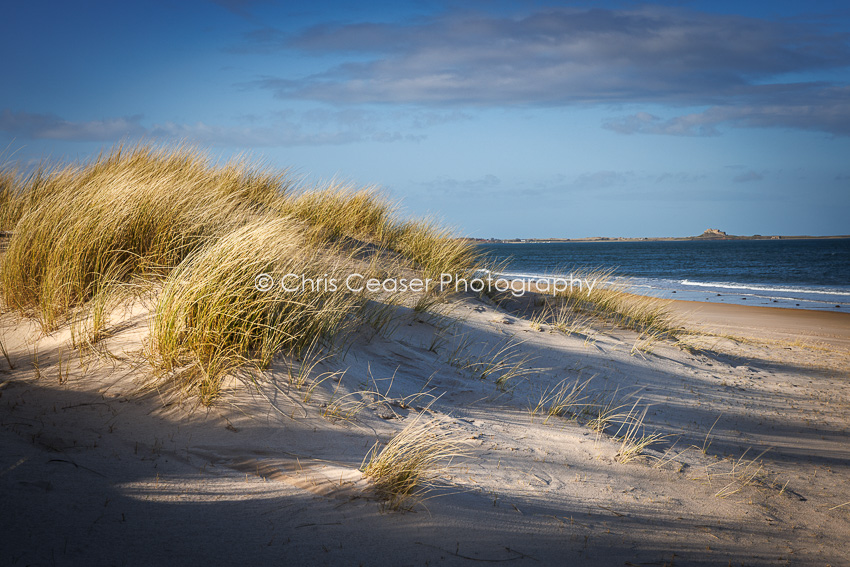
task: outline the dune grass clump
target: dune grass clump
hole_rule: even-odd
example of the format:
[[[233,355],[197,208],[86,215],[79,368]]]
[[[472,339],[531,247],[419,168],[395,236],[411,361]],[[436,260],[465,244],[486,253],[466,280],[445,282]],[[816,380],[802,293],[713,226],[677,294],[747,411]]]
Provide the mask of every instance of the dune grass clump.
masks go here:
[[[343,185],[332,185],[327,188],[301,192],[287,197],[282,207],[282,212],[302,220],[318,229],[317,233],[320,239],[335,240],[345,236],[376,244],[380,247],[387,247],[397,238],[398,230],[395,218],[397,208],[371,188],[359,189]]]
[[[446,474],[453,458],[464,456],[464,447],[458,436],[446,428],[445,419],[425,419],[422,411],[379,452],[377,442],[364,459],[362,469],[364,476],[371,480],[380,496],[391,510],[409,509],[422,500],[427,492],[433,488],[438,478]]]
[[[95,347],[104,339],[111,335],[109,329],[113,312],[123,301],[133,295],[132,286],[123,283],[114,278],[115,274],[105,273],[99,289],[84,305],[74,310],[70,317],[71,346],[79,351],[82,357],[83,352],[95,352]]]
[[[16,172],[10,168],[2,168],[0,171],[0,232],[10,231],[17,221],[20,216],[18,212],[19,204],[19,197],[17,188],[20,184]]]
[[[480,253],[472,243],[459,238],[451,231],[429,220],[399,221],[397,217],[397,206],[370,188],[357,190],[347,186],[334,185],[325,189],[304,192],[287,198],[282,208],[283,212],[305,221],[315,228],[319,240],[333,241],[345,236],[357,239],[397,253],[411,261],[413,267],[422,271],[425,277],[439,280],[442,274],[450,274],[452,278],[468,276],[478,268],[482,258]]]
[[[357,190],[337,184],[324,189],[294,193],[284,175],[257,169],[242,161],[216,166],[201,151],[185,148],[158,148],[142,145],[127,149],[120,147],[88,164],[49,169],[44,166],[24,180],[7,168],[0,171],[0,223],[13,232],[0,274],[0,282],[7,305],[23,313],[37,315],[45,328],[53,328],[70,309],[98,294],[107,274],[125,281],[138,274],[163,276],[206,243],[258,218],[292,216],[311,226],[312,241],[326,246],[345,236],[400,255],[428,277],[438,277],[442,273],[466,273],[474,269],[478,256],[475,246],[428,221],[398,221],[396,207],[372,189]]]
[[[266,368],[277,352],[296,355],[323,340],[329,340],[343,330],[346,318],[357,310],[361,299],[343,287],[332,288],[322,282],[332,279],[344,280],[345,256],[338,251],[314,248],[306,244],[303,226],[289,217],[254,221],[222,237],[189,256],[168,276],[158,297],[151,333],[157,367],[166,372],[189,364],[189,370],[182,373],[184,385],[201,392],[203,401],[215,399],[222,376],[237,366],[248,363],[261,368]]]
[[[569,319],[564,315],[568,311],[595,316],[616,326],[637,331],[640,335],[642,344],[650,344],[658,340],[677,337],[682,331],[681,326],[672,313],[669,307],[669,302],[656,298],[636,295],[628,292],[625,284],[613,281],[611,270],[597,270],[574,276],[595,285],[590,289],[576,286],[558,294],[556,300],[560,304],[548,307],[563,320]],[[582,320],[580,325],[585,325],[588,321]]]
[[[408,221],[400,226],[396,240],[391,243],[390,248],[413,260],[416,267],[422,270],[425,276],[439,281],[443,274],[448,274],[452,280],[468,277],[480,267],[483,259],[482,255],[471,242],[458,238],[449,230],[438,226],[434,221],[429,220]]]
[[[539,309],[531,316],[530,323],[535,330],[542,330],[544,325],[549,325],[553,329],[567,335],[588,335],[592,327],[591,324],[594,319],[593,315],[578,310],[573,303],[561,297],[542,297]]]
[[[168,270],[208,241],[268,210],[279,197],[283,182],[275,175],[251,171],[243,163],[214,168],[200,152],[181,148],[159,150],[145,145],[127,150],[121,148],[84,166],[70,166],[52,171],[31,182],[20,198],[26,205],[13,229],[13,234],[0,273],[0,281],[7,304],[20,311],[37,314],[45,328],[53,327],[69,309],[96,295],[104,283],[106,274],[126,281],[133,275]]]
[[[729,481],[713,495],[718,498],[726,498],[740,492],[750,485],[768,485],[768,474],[761,459],[771,448],[767,448],[754,458],[746,459],[749,448],[737,459],[730,457],[719,462],[718,465],[728,461],[731,467],[728,472],[711,474],[708,467],[706,467],[708,481],[711,484],[713,478],[719,477]],[[784,493],[785,486],[781,489]]]
[[[640,400],[637,400],[623,420],[620,428],[613,438],[621,444],[615,457],[616,461],[624,464],[635,460],[643,454],[645,449],[668,436],[656,432],[649,434],[644,431],[644,422],[649,406],[643,407],[642,411],[638,411],[638,404]]]
[[[104,338],[113,291],[144,288],[154,296],[155,312],[149,354],[158,371],[166,375],[180,374],[191,391],[200,391],[204,400],[215,399],[222,376],[244,365],[264,368],[278,351],[296,356],[305,347],[328,343],[348,327],[378,322],[383,329],[393,310],[380,308],[388,298],[350,292],[341,283],[352,270],[385,278],[467,273],[475,269],[478,256],[475,246],[430,222],[399,220],[396,206],[374,190],[332,185],[324,189],[295,191],[284,174],[257,168],[242,160],[218,165],[201,152],[187,147],[120,146],[85,164],[38,168],[28,176],[19,176],[14,168],[0,167],[0,228],[12,232],[0,265],[0,285],[4,306],[38,319],[45,331],[71,321],[74,344],[93,345]],[[314,281],[338,279],[340,290],[320,286],[294,293],[280,288],[280,278],[290,272]],[[268,272],[275,285],[267,292],[255,288],[257,275]],[[126,286],[142,278],[142,287]]]
[[[470,357],[462,361],[458,361],[458,366],[463,370],[468,372],[473,378],[483,380],[493,377],[496,385],[500,390],[505,391],[508,382],[515,378],[529,376],[542,370],[527,365],[535,359],[520,350],[521,343],[508,339],[497,344],[489,349],[484,345],[479,355]]]
[[[27,176],[21,176],[17,170],[10,166],[3,166],[0,170],[0,231],[11,232],[25,212],[30,210],[48,194],[50,187],[46,182],[52,170],[43,164]]]
[[[536,405],[530,409],[532,420],[537,413],[546,414],[543,424],[547,424],[552,417],[560,417],[577,420],[583,408],[587,406],[586,402],[589,396],[582,394],[595,376],[581,382],[578,378],[570,382],[568,378],[563,379],[553,387],[545,390]]]

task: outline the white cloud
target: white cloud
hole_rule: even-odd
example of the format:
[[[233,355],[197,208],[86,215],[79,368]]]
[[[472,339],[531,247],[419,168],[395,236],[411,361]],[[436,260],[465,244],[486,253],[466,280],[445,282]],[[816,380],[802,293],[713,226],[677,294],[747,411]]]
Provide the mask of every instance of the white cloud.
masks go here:
[[[397,23],[362,23],[316,26],[292,37],[267,28],[250,33],[241,48],[284,49],[319,55],[334,55],[342,62],[306,76],[265,77],[250,84],[270,90],[281,99],[304,99],[338,104],[389,103],[452,107],[536,105],[543,106],[639,103],[710,108],[707,112],[664,120],[642,113],[610,121],[606,127],[617,132],[699,136],[720,134],[717,125],[728,122],[740,127],[780,126],[850,134],[850,110],[846,85],[821,83],[783,83],[781,77],[791,74],[846,69],[850,64],[850,49],[844,37],[801,22],[787,23],[650,6],[636,10],[570,9],[543,10],[513,18],[455,12],[434,18]]]
[[[46,139],[87,142],[103,142],[143,138],[179,140],[213,146],[236,147],[276,147],[344,144],[362,141],[387,142],[401,141],[416,142],[423,140],[425,135],[404,133],[396,129],[385,128],[375,116],[357,111],[309,111],[301,113],[279,113],[264,120],[254,116],[242,116],[243,125],[216,125],[203,122],[187,123],[163,122],[146,126],[142,124],[142,116],[84,121],[69,121],[53,114],[22,112],[14,112],[7,108],[0,113],[0,130],[21,139]]]
[[[751,170],[744,173],[738,175],[733,178],[733,182],[744,183],[758,181],[763,180],[764,176],[754,171]]]
[[[13,112],[9,109],[4,109],[0,114],[0,130],[22,138],[86,141],[102,141],[144,135],[146,131],[140,124],[141,115],[80,122],[76,122],[65,120],[53,114],[45,114],[22,112]]]

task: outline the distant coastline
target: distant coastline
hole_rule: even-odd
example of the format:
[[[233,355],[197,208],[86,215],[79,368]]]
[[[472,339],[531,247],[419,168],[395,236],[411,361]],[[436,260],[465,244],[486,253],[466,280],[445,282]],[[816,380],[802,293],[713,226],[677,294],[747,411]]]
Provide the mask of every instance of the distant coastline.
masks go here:
[[[762,235],[758,234],[749,236],[743,235],[731,235],[717,229],[707,229],[701,235],[684,237],[643,237],[639,238],[619,237],[605,237],[601,236],[578,238],[518,238],[508,239],[486,238],[466,238],[470,241],[482,243],[546,243],[569,242],[645,242],[668,241],[674,242],[689,241],[722,240],[791,240],[814,239],[837,239],[850,238],[850,235],[813,236],[807,235]]]

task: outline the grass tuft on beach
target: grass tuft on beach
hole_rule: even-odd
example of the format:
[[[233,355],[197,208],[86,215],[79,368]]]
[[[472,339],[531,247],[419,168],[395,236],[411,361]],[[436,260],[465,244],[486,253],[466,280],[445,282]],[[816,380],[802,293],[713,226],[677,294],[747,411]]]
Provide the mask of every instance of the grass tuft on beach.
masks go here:
[[[377,442],[365,457],[362,467],[363,474],[372,481],[380,496],[384,499],[388,508],[393,510],[408,509],[423,500],[428,492],[435,487],[437,480],[448,472],[453,459],[466,455],[464,443],[457,434],[447,427],[445,420],[433,418],[427,420],[421,412],[415,417],[379,451]]]
[[[431,278],[442,273],[470,274],[478,265],[476,248],[430,220],[400,219],[395,205],[373,188],[359,189],[335,184],[310,190],[299,189],[285,174],[241,160],[219,164],[200,150],[183,146],[119,146],[89,162],[54,167],[40,166],[30,175],[20,175],[11,167],[0,168],[0,221],[11,236],[0,269],[0,292],[6,307],[37,319],[45,332],[82,316],[88,306],[104,304],[106,292],[131,284],[153,292],[155,303],[149,358],[160,373],[179,371],[191,391],[199,393],[205,402],[215,399],[222,376],[244,365],[264,368],[278,352],[295,355],[316,344],[330,343],[363,315],[364,296],[343,288],[331,291],[318,285],[295,294],[275,285],[267,291],[257,290],[255,278],[266,272],[276,282],[290,272],[312,279],[340,277],[357,266],[369,274],[384,273],[397,278],[399,269]]]
[[[550,295],[540,294],[537,305],[530,317],[532,325],[539,329],[544,323],[566,334],[583,334],[593,327],[594,320],[616,327],[635,331],[638,335],[633,350],[650,351],[653,345],[659,341],[667,339],[676,340],[685,330],[682,323],[672,310],[669,301],[651,297],[637,295],[629,292],[627,283],[615,279],[612,270],[594,270],[586,272],[574,272],[570,276],[583,283]]]

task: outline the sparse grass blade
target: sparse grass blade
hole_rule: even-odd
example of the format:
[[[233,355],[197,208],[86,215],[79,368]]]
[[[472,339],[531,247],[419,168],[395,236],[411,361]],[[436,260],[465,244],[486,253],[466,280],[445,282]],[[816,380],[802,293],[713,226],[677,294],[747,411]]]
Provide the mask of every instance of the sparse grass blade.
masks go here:
[[[642,411],[638,412],[637,407],[639,399],[625,417],[622,425],[620,431],[615,435],[615,439],[619,438],[620,444],[620,448],[615,456],[615,460],[621,463],[628,463],[638,458],[649,446],[665,437],[665,435],[658,433],[646,434],[644,431],[644,421],[648,410],[648,406],[643,407]],[[623,432],[622,436],[619,435]]]
[[[633,350],[649,351],[654,343],[664,339],[672,339],[682,332],[681,326],[668,307],[668,302],[655,298],[636,295],[627,291],[628,285],[626,281],[614,279],[613,270],[596,270],[587,272],[575,272],[572,277],[592,283],[592,289],[585,287],[574,287],[558,296],[563,299],[562,309],[595,316],[613,325],[637,331],[640,335]],[[565,313],[560,316],[566,317]]]
[[[579,408],[583,406],[587,396],[581,395],[594,377],[592,377],[582,382],[578,378],[570,382],[565,378],[551,389],[544,392],[533,414],[542,411],[546,413],[545,424],[553,417],[566,417],[568,416],[577,417],[580,412]]]

